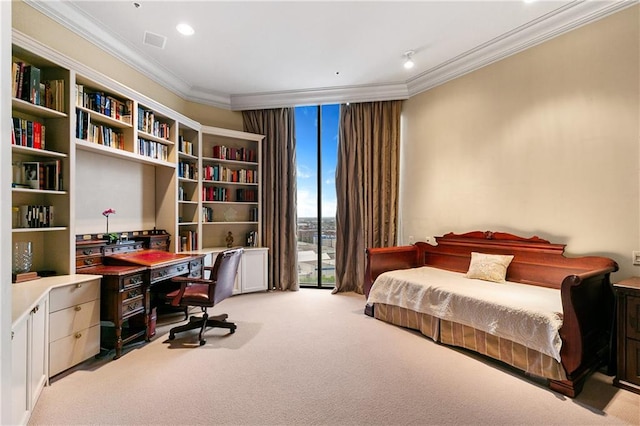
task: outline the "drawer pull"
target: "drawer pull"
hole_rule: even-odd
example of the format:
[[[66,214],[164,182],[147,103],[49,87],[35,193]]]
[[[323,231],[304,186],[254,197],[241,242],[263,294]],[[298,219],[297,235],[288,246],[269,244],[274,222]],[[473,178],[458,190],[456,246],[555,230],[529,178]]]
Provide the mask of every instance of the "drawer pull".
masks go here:
[[[79,305],[77,307],[76,305],[74,309],[76,312],[81,311],[82,307]]]
[[[31,311],[32,314],[36,314],[34,313],[38,312],[39,309],[39,305],[36,305]]]
[[[85,249],[84,251],[83,249],[83,254],[86,255],[90,255],[92,252],[92,250],[90,249]]]
[[[183,265],[179,265],[177,268],[178,271],[181,272],[187,267]]]
[[[84,262],[85,265],[92,265],[94,263],[94,259],[85,259]]]
[[[140,284],[142,281],[141,277],[134,277],[130,279],[130,284],[134,285],[136,284]]]
[[[81,338],[82,337],[82,333],[78,332],[79,333],[76,333],[74,337],[77,339]]]

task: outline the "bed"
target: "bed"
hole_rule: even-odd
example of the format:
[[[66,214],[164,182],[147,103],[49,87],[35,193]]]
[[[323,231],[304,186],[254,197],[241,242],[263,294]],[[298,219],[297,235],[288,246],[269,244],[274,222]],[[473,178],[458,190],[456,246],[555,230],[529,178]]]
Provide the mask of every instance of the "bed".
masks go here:
[[[616,262],[609,258],[598,256],[564,257],[564,244],[554,244],[537,237],[525,238],[506,233],[475,231],[463,234],[450,233],[435,239],[435,245],[419,242],[410,246],[368,249],[364,288],[367,299],[365,313],[385,322],[417,330],[437,342],[465,348],[508,364],[530,375],[547,379],[550,388],[574,398],[581,390],[585,379],[593,370],[607,363],[612,372],[614,356],[612,352],[614,298],[609,276],[619,268]],[[488,271],[494,273],[495,261],[503,266],[502,276],[483,276]]]

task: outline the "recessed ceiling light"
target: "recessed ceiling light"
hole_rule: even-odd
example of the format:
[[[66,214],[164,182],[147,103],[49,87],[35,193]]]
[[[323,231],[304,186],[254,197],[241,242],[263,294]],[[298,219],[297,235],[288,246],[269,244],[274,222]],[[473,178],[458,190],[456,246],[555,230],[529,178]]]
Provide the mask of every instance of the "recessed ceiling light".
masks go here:
[[[141,4],[138,2],[133,2],[133,6],[138,9],[139,8],[141,7]]]
[[[405,60],[404,64],[404,68],[406,69],[410,69],[414,67],[414,62],[412,58],[415,52],[413,50],[409,50],[404,53]]]
[[[188,36],[193,35],[195,31],[194,30],[191,26],[185,23],[181,23],[176,26],[177,31],[184,35]]]

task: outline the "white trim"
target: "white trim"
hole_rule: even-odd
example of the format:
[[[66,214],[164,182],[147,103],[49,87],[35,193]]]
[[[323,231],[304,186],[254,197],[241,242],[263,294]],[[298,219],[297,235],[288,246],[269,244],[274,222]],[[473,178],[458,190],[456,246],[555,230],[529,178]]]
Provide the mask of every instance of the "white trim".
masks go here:
[[[322,88],[277,92],[238,94],[228,94],[190,86],[182,80],[155,61],[143,56],[126,43],[102,29],[67,2],[23,0],[29,5],[81,36],[179,96],[190,101],[226,109],[242,110],[313,104],[340,103],[400,99],[405,99],[551,39],[555,37],[629,7],[638,4],[638,0],[593,1],[575,0],[545,15],[465,52],[450,60],[407,81],[378,85]]]

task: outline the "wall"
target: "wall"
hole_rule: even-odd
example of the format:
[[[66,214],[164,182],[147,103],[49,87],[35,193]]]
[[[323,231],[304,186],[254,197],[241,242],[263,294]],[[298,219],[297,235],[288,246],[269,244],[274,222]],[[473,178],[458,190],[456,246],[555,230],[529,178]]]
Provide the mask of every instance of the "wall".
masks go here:
[[[640,249],[639,117],[640,5],[628,9],[408,99],[403,106],[403,136],[401,178],[401,234],[405,242],[443,233],[487,230],[511,232],[525,236],[537,235],[555,242],[567,244],[567,254],[596,254],[610,256],[620,264],[621,271],[615,275],[616,279],[640,274],[640,270],[631,264],[631,251]]]

